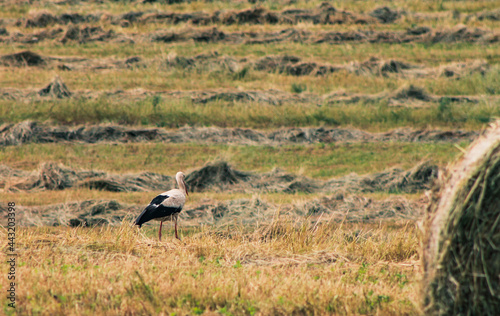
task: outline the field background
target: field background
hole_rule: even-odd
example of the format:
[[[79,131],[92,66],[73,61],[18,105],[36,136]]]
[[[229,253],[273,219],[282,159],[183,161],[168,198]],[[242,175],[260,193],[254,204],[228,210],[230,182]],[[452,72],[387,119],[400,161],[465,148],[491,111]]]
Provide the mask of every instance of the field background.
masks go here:
[[[372,315],[418,315],[420,299],[419,223],[428,200],[425,193],[448,164],[461,156],[467,147],[500,113],[500,9],[496,1],[223,1],[180,1],[6,0],[0,6],[0,211],[5,214],[7,202],[16,202],[18,267],[17,310],[11,310],[2,298],[4,314],[35,315],[243,315],[363,314]],[[174,187],[173,175],[181,169],[188,175],[190,194],[179,223],[182,242],[173,239],[173,225],[165,224],[163,241],[158,242],[156,221],[139,230],[130,223],[156,194]]]

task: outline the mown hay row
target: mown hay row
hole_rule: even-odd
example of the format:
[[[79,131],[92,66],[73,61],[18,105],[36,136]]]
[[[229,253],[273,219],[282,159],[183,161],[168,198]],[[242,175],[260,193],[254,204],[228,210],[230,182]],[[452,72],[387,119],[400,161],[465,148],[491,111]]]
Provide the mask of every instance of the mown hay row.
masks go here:
[[[179,56],[175,52],[171,52],[166,59],[155,59],[145,60],[137,56],[117,60],[108,58],[100,59],[92,59],[72,57],[63,58],[59,57],[42,56],[30,51],[23,51],[0,56],[0,65],[11,67],[44,67],[44,69],[57,69],[65,71],[83,71],[133,69],[141,68],[145,69],[153,67],[160,70],[166,71],[174,69],[184,71],[237,73],[248,69],[270,73],[280,73],[293,76],[324,76],[338,72],[345,72],[363,76],[398,76],[409,78],[433,77],[437,76],[458,79],[478,73],[484,75],[490,71],[490,64],[485,60],[475,60],[456,62],[435,67],[426,67],[395,59],[385,60],[373,57],[361,62],[353,61],[347,64],[334,64],[311,61],[303,61],[300,57],[286,55],[266,56],[255,60],[249,57],[237,58],[220,54],[216,51],[209,53],[204,53],[191,57]]]
[[[438,167],[427,163],[420,164],[410,170],[392,169],[370,175],[361,176],[354,174],[327,181],[315,180],[281,171],[276,169],[267,173],[258,174],[239,171],[232,168],[224,161],[218,161],[207,165],[188,174],[186,180],[189,190],[193,192],[214,191],[249,192],[280,192],[287,193],[304,192],[308,193],[323,192],[419,192],[429,188],[432,182],[437,177]],[[59,164],[51,163],[42,163],[37,171],[28,173],[2,166],[0,174],[0,187],[5,191],[59,190],[81,187],[116,192],[147,191],[166,191],[174,186],[174,182],[171,177],[153,173],[142,173],[138,175],[112,175],[102,172],[79,170],[74,170]]]
[[[490,71],[490,64],[484,60],[475,60],[456,62],[435,67],[427,67],[393,59],[385,60],[373,57],[361,62],[353,61],[347,64],[333,64],[310,61],[302,61],[300,57],[285,55],[270,55],[254,60],[248,57],[242,58],[236,58],[229,56],[221,55],[216,51],[207,54],[205,53],[190,57],[180,56],[173,52],[165,59],[157,59],[145,60],[137,56],[118,60],[112,59],[92,59],[69,57],[65,58],[45,56],[29,51],[22,51],[17,53],[0,56],[0,65],[11,67],[43,67],[47,69],[55,68],[65,71],[89,71],[114,69],[155,68],[166,71],[173,69],[178,69],[184,71],[209,72],[219,72],[238,73],[246,68],[257,71],[262,71],[270,73],[281,73],[293,76],[324,76],[341,71],[363,76],[399,76],[410,78],[437,76],[459,79],[460,78],[478,73],[484,75]]]
[[[0,127],[0,146],[8,146],[32,143],[50,143],[69,142],[92,143],[104,142],[115,143],[146,142],[192,143],[221,143],[257,145],[265,144],[269,145],[327,143],[360,142],[461,142],[474,140],[479,134],[478,132],[457,130],[418,130],[406,128],[402,128],[382,133],[371,133],[354,129],[330,128],[321,127],[313,128],[284,128],[268,131],[238,128],[200,127],[185,127],[175,130],[169,130],[158,128],[147,128],[105,124],[101,125],[70,126],[51,126],[37,121],[24,121],[16,124],[5,124]]]
[[[500,42],[500,34],[495,31],[458,25],[450,29],[432,29],[424,27],[411,28],[406,31],[372,31],[360,30],[320,32],[313,32],[305,30],[291,28],[270,32],[257,32],[253,31],[233,32],[222,31],[217,28],[186,28],[180,31],[159,31],[148,34],[117,33],[111,29],[107,31],[100,26],[82,25],[70,25],[64,29],[60,27],[48,28],[38,32],[26,33],[17,32],[10,35],[6,32],[0,36],[0,43],[20,43],[31,44],[49,40],[57,40],[63,43],[71,42],[84,43],[96,41],[121,43],[154,42],[167,43],[191,41],[197,43],[253,44],[264,44],[282,42],[291,42],[307,44],[315,44],[326,43],[333,44],[356,43],[456,43],[460,42],[469,43],[478,43],[487,44]]]
[[[317,199],[303,203],[276,205],[264,201],[257,198],[232,200],[221,202],[208,200],[196,205],[187,204],[180,216],[181,226],[191,226],[203,224],[214,225],[232,225],[236,223],[245,225],[257,223],[261,224],[270,223],[279,218],[291,220],[303,219],[327,221],[373,223],[383,221],[397,222],[418,219],[422,213],[425,200],[411,201],[401,197],[394,197],[382,200],[376,200],[362,196],[354,195],[345,196],[341,195]],[[70,226],[119,225],[124,221],[131,222],[141,212],[145,205],[131,205],[112,200],[85,200],[87,201],[72,202],[41,206],[25,207],[20,205],[16,206],[16,223],[20,226]],[[7,206],[0,202],[0,214],[7,213]],[[155,225],[154,222],[146,225]]]
[[[289,9],[281,11],[271,11],[261,7],[239,10],[226,10],[211,12],[186,12],[188,13],[157,11],[133,11],[116,15],[105,13],[82,14],[76,13],[64,13],[57,15],[46,11],[36,12],[12,22],[16,26],[28,28],[43,28],[57,24],[63,25],[100,22],[127,27],[138,24],[159,23],[175,24],[186,23],[194,25],[207,25],[216,24],[220,25],[269,24],[288,24],[292,25],[300,23],[327,24],[358,24],[391,23],[401,16],[401,12],[386,7],[375,10],[369,14],[354,13],[337,9],[325,2],[315,9]],[[3,23],[8,24],[9,20]]]
[[[346,104],[362,102],[368,103],[386,101],[390,106],[413,107],[424,107],[433,103],[446,102],[444,103],[456,102],[477,103],[481,100],[488,99],[493,101],[498,100],[498,96],[437,96],[427,93],[423,88],[412,85],[406,85],[392,92],[382,92],[378,94],[362,94],[348,93],[344,91],[338,91],[325,95],[318,95],[310,93],[291,93],[275,89],[263,90],[249,90],[245,91],[225,89],[217,90],[194,90],[172,91],[149,91],[141,88],[130,90],[102,91],[70,91],[58,75],[47,86],[40,89],[26,89],[0,88],[0,99],[32,101],[36,99],[47,100],[70,98],[83,99],[95,99],[104,97],[118,101],[142,101],[154,97],[160,97],[164,99],[187,99],[194,103],[203,104],[217,101],[251,103],[265,103],[273,105],[280,105],[285,103],[316,104]]]
[[[74,170],[59,164],[50,163],[42,163],[37,171],[27,173],[6,167],[2,165],[0,176],[0,186],[6,191],[58,190],[62,190],[70,188],[86,188],[116,192],[153,191],[159,191],[170,188],[173,182],[171,177],[159,174],[147,172],[135,175],[110,175],[104,172],[78,170]]]
[[[425,231],[423,243],[423,265],[424,269],[423,290],[425,313],[429,315],[497,315],[500,308],[500,177],[500,122],[496,122],[485,135],[474,142],[462,159],[450,167],[440,186],[434,192],[433,197],[427,211],[427,215],[424,225]]]
[[[465,15],[452,11],[432,13],[414,12],[409,12],[403,9],[392,9],[388,7],[378,7],[367,14],[346,11],[335,8],[330,4],[325,2],[314,9],[304,9],[296,8],[279,11],[268,10],[262,7],[256,7],[239,10],[219,10],[212,12],[199,11],[195,12],[177,12],[153,10],[143,11],[132,11],[121,14],[112,14],[105,12],[98,12],[87,14],[83,14],[72,12],[67,12],[59,14],[53,14],[45,10],[30,12],[28,16],[17,19],[0,19],[0,25],[8,26],[12,25],[27,28],[44,28],[48,26],[89,23],[106,23],[128,27],[139,24],[159,23],[170,24],[178,24],[185,23],[193,25],[207,25],[216,24],[220,25],[271,24],[283,24],[294,25],[301,23],[323,24],[327,25],[338,24],[359,24],[359,25],[380,23],[387,24],[396,22],[399,18],[404,17],[409,21],[422,22],[436,21],[450,19],[464,23],[487,20],[496,21],[500,20],[500,10],[494,10]]]

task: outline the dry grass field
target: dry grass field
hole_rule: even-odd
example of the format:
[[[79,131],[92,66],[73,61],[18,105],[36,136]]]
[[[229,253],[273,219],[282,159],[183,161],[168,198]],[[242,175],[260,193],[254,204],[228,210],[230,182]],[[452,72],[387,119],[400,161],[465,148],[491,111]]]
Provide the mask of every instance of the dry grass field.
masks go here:
[[[7,315],[413,315],[421,314],[421,221],[430,197],[426,194],[445,166],[462,156],[465,149],[500,113],[500,9],[496,1],[310,1],[266,0],[262,1],[104,0],[7,0],[0,2],[0,210],[2,217],[3,259],[13,255],[8,243],[9,203],[15,202],[16,309],[3,296],[1,313]],[[158,242],[158,223],[148,223],[139,230],[131,224],[154,196],[175,186],[174,174],[181,169],[186,175],[190,193],[179,222],[182,241],[173,238],[173,224],[165,224],[163,241]],[[4,294],[8,289],[7,273],[0,284]]]

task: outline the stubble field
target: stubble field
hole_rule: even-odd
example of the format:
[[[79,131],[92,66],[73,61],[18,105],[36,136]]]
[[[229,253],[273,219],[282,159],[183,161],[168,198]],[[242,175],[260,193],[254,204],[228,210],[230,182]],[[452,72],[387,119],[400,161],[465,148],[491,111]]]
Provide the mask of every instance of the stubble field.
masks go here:
[[[461,156],[464,150],[500,113],[500,12],[494,1],[395,1],[380,3],[368,1],[180,1],[6,0],[0,4],[0,209],[6,215],[9,201],[16,203],[16,309],[9,308],[4,298],[2,310],[6,315],[321,315],[325,314],[410,315],[420,314],[420,222],[429,199],[426,194],[446,165]],[[182,242],[173,238],[173,225],[165,224],[163,241],[159,242],[157,222],[136,229],[131,223],[154,196],[175,186],[174,174],[181,169],[186,173],[190,194],[179,221]],[[6,241],[2,254],[9,254]]]

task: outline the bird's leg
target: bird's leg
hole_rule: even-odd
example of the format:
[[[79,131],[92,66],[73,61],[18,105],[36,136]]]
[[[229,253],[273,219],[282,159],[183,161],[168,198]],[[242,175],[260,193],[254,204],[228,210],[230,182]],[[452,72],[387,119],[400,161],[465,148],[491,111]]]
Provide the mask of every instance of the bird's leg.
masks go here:
[[[177,216],[175,219],[175,236],[178,240],[182,240],[178,237],[177,226]]]
[[[160,221],[159,236],[159,241],[161,241],[162,231],[162,225],[163,221]]]

